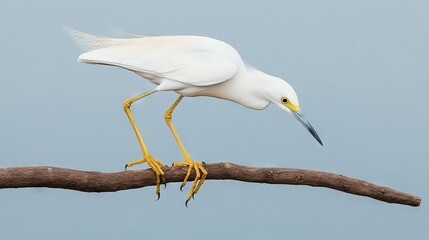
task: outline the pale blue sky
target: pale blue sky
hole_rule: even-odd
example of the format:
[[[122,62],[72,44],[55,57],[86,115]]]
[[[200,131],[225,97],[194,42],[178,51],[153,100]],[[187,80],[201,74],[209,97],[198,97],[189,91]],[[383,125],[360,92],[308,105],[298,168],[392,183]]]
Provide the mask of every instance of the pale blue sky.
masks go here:
[[[188,209],[183,206],[187,192],[179,192],[179,184],[169,184],[157,202],[153,187],[114,193],[90,194],[64,190],[42,189],[20,189],[0,190],[0,239],[166,239],[328,239],[429,239],[429,209],[425,202],[429,197],[428,127],[429,113],[427,92],[429,73],[429,3],[422,1],[208,1],[0,1],[0,69],[0,167],[47,165],[97,171],[121,171],[125,163],[140,157],[140,149],[122,108],[123,100],[154,87],[149,82],[125,70],[111,67],[86,65],[75,62],[80,51],[62,28],[62,24],[90,33],[109,34],[108,24],[132,32],[144,35],[203,35],[217,38],[233,45],[247,62],[268,73],[288,80],[298,93],[303,111],[326,144],[322,148],[299,123],[274,105],[263,111],[254,111],[226,101],[202,97],[185,99],[175,112],[174,122],[194,160],[209,162],[229,161],[234,163],[255,166],[295,167],[334,172],[370,181],[421,196],[423,200],[420,208],[389,204],[332,190],[299,186],[278,186],[227,181],[207,181]],[[163,113],[176,97],[176,93],[158,93],[136,104],[133,109],[141,130],[153,155],[167,163],[181,160],[181,155],[163,119]]]

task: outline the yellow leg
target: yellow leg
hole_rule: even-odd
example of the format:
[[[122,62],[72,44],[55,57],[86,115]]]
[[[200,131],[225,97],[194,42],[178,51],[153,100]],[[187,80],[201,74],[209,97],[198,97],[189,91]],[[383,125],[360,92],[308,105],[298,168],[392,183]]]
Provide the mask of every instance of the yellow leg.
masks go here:
[[[159,200],[160,194],[160,184],[161,182],[165,183],[165,175],[161,167],[166,166],[161,162],[152,157],[147,148],[144,142],[138,129],[133,116],[130,108],[132,104],[136,101],[156,92],[154,88],[153,90],[148,91],[132,98],[125,100],[123,106],[126,114],[131,124],[139,142],[143,155],[143,159],[127,163],[125,166],[125,169],[134,165],[143,163],[147,162],[147,163],[152,169],[156,175],[156,193]]]
[[[183,181],[180,188],[182,190],[186,183],[193,169],[195,170],[196,174],[195,180],[194,180],[189,194],[185,203],[187,206],[188,201],[197,193],[204,181],[207,175],[207,171],[203,168],[203,164],[200,162],[195,162],[190,156],[187,152],[181,140],[176,131],[171,119],[172,119],[172,113],[176,107],[180,102],[183,97],[181,94],[178,98],[165,113],[164,116],[166,122],[174,136],[175,139],[184,157],[184,162],[175,162],[173,166],[188,166],[188,170],[184,180]]]

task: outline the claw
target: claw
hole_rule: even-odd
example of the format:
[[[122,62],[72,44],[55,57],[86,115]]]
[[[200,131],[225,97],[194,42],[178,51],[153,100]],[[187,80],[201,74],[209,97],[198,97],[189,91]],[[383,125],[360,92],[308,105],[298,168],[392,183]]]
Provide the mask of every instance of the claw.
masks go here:
[[[166,189],[167,185],[166,180],[165,182],[165,178],[162,178],[162,184],[164,185],[164,189]]]
[[[183,187],[184,187],[183,183],[180,187],[180,191],[183,192]]]
[[[128,162],[125,166],[125,170],[134,165],[143,163],[147,163],[149,167],[153,170],[156,176],[156,188],[157,202],[160,198],[160,185],[163,184],[165,190],[166,186],[165,174],[161,168],[166,164],[163,164],[163,163],[152,157],[147,153],[145,153],[142,159],[131,162]]]
[[[202,163],[203,167],[206,167],[207,164],[203,161]]]
[[[188,205],[187,205],[190,200],[189,198],[187,201],[186,199],[185,205],[187,209],[188,207]]]

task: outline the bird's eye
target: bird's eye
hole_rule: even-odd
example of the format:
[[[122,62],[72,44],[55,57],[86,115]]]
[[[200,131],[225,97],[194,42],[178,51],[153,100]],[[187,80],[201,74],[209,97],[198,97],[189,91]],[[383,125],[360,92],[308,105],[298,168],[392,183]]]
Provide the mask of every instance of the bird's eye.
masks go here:
[[[288,101],[288,99],[284,97],[280,100],[284,103],[287,103]]]

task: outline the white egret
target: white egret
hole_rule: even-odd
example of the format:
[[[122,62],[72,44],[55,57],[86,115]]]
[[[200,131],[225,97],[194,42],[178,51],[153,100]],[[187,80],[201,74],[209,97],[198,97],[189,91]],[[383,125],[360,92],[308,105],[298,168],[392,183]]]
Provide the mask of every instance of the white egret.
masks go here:
[[[160,197],[160,183],[164,181],[164,173],[162,169],[165,165],[150,154],[137,127],[130,107],[134,102],[159,91],[176,91],[180,96],[165,113],[165,121],[171,130],[184,157],[184,162],[175,162],[173,166],[187,166],[188,170],[185,178],[182,183],[181,188],[186,184],[192,170],[196,171],[196,176],[186,200],[186,204],[194,194],[198,192],[207,174],[201,162],[196,162],[190,157],[177,133],[171,120],[173,111],[183,97],[208,96],[233,101],[251,109],[260,110],[265,109],[269,104],[273,103],[297,119],[313,136],[323,146],[322,142],[314,129],[301,113],[297,95],[292,87],[285,81],[279,78],[271,76],[245,64],[237,51],[231,46],[224,42],[207,37],[197,36],[167,36],[119,38],[100,37],[68,29],[78,43],[87,51],[79,56],[78,61],[85,63],[116,66],[132,71],[140,76],[149,80],[157,86],[153,89],[126,100],[123,105],[126,114],[134,130],[142,150],[143,158],[139,160],[127,163],[126,168],[138,164],[146,162],[156,174],[156,194]]]

